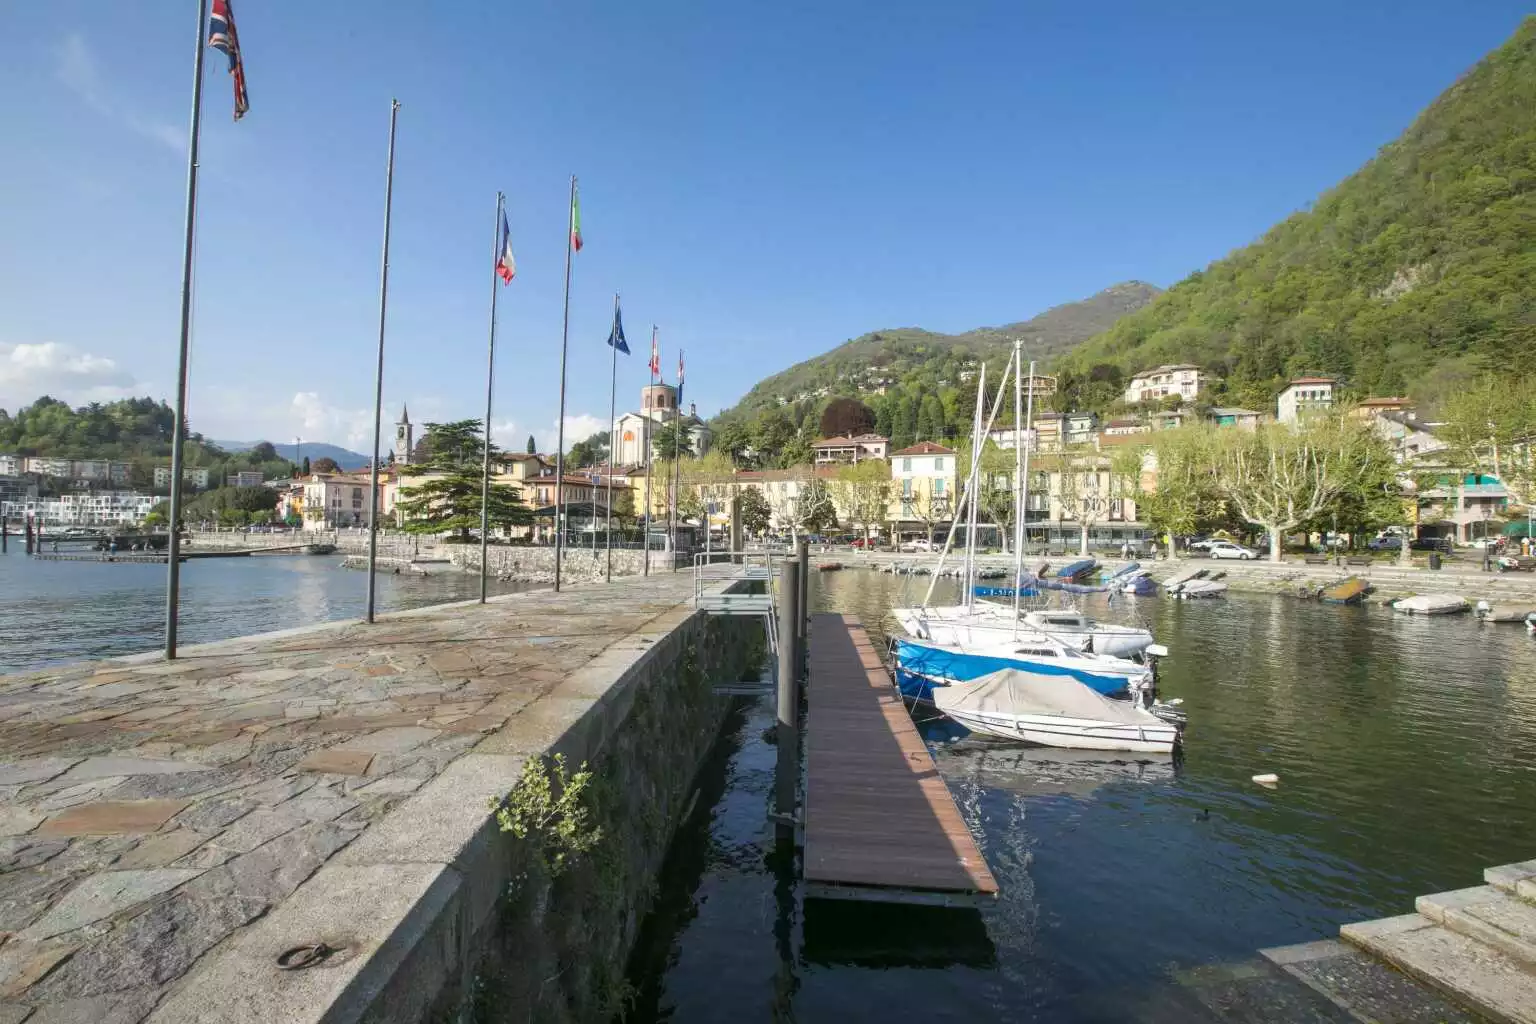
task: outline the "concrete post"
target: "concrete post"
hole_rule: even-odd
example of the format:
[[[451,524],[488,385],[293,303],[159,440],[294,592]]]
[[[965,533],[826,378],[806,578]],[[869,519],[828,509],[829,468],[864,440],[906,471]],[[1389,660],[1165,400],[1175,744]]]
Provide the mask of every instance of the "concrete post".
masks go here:
[[[798,777],[798,704],[797,668],[800,656],[798,638],[799,565],[786,558],[781,566],[778,633],[779,639],[777,693],[775,808],[781,831],[790,828],[788,824],[795,812]]]
[[[0,554],[4,554],[8,549],[8,520],[2,515],[0,515]]]
[[[732,552],[739,552],[743,550],[743,532],[741,520],[741,499],[739,494],[732,497],[730,507],[730,548]]]
[[[797,550],[798,580],[798,606],[799,614],[797,622],[798,636],[798,651],[801,659],[799,666],[802,678],[808,677],[808,646],[810,613],[808,595],[809,584],[808,539],[803,537],[798,540]]]

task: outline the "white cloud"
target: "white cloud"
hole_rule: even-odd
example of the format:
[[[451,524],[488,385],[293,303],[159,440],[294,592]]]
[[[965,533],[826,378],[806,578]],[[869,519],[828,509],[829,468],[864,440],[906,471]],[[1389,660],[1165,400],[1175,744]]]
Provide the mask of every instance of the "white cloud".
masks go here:
[[[493,420],[493,442],[504,450],[519,452],[525,450],[526,440],[530,433],[534,436],[539,452],[553,453],[557,443],[557,420],[551,420],[547,426],[531,428],[515,419]],[[608,420],[587,414],[568,414],[565,418],[564,446],[567,452],[577,442],[609,429]]]
[[[12,409],[27,405],[44,394],[77,405],[98,401],[108,401],[147,391],[131,374],[109,358],[79,351],[67,345],[54,342],[39,343],[0,344],[0,407]]]
[[[175,125],[146,118],[110,98],[113,91],[106,86],[95,56],[80,33],[71,33],[55,51],[55,77],[90,107],[102,115],[116,121],[135,132],[182,153],[186,145],[186,132]]]

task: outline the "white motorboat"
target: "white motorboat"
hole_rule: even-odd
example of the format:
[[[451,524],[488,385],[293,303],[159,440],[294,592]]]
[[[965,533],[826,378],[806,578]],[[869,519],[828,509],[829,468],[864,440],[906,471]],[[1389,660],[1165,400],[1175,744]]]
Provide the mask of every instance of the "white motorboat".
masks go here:
[[[1460,596],[1444,594],[1423,594],[1401,599],[1393,603],[1392,608],[1400,613],[1431,615],[1460,613],[1469,610],[1468,602]]]
[[[1228,590],[1228,584],[1216,581],[1200,578],[1190,578],[1171,587],[1165,587],[1165,591],[1170,596],[1182,599],[1212,598],[1220,596]]]
[[[1180,742],[1181,728],[1166,721],[1132,701],[1111,700],[1082,683],[1012,668],[999,670],[973,680],[934,689],[936,708],[974,732],[994,737],[1068,749],[1168,753]]]
[[[893,614],[908,636],[946,644],[961,645],[1007,641],[1015,637],[1022,639],[1053,638],[1079,650],[1125,658],[1138,654],[1154,643],[1154,636],[1145,628],[1100,622],[1072,609],[1039,609],[1022,612],[1016,619],[1012,608],[988,602],[979,602],[969,608],[963,606],[894,609]]]
[[[1536,637],[1536,612],[1534,612],[1528,616],[1525,623],[1529,633]]]

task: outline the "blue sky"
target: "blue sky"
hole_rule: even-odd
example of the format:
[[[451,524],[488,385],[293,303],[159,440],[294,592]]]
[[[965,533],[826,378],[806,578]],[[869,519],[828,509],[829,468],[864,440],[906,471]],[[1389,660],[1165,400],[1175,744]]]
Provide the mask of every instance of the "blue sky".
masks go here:
[[[369,444],[388,100],[401,98],[385,387],[387,424],[407,401],[417,421],[481,415],[495,190],[506,191],[520,273],[499,298],[497,440],[518,448],[532,431],[549,447],[556,419],[567,178],[579,174],[586,248],[574,258],[568,441],[606,423],[611,296],[621,291],[633,355],[619,365],[621,411],[644,381],[649,324],[659,324],[667,378],[686,349],[690,397],[706,415],[732,403],[760,378],[868,330],[913,324],[948,331],[1017,320],[1131,277],[1166,285],[1246,242],[1356,168],[1471,64],[1514,32],[1526,5],[1518,2],[1066,3],[785,0],[774,4],[530,0],[519,4],[321,4],[244,0],[235,7],[248,67],[252,113],[234,125],[229,82],[217,53],[207,61],[190,406],[192,427],[214,437],[324,440],[359,448]],[[5,6],[0,23],[0,405],[11,409],[45,391],[76,402],[137,392],[168,398],[174,382],[194,1],[112,4],[58,1]]]

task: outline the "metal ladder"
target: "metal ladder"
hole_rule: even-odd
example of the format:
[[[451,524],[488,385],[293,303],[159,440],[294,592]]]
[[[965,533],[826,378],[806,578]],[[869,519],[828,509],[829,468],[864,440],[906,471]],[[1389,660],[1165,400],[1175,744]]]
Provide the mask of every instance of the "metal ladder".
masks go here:
[[[722,695],[758,695],[773,692],[780,649],[778,627],[778,616],[773,584],[776,571],[773,552],[714,552],[709,554],[696,553],[694,557],[694,604],[709,614],[736,617],[763,617],[769,664],[765,679],[754,682],[734,682],[714,685],[714,693]],[[763,581],[764,593],[722,593],[715,589],[721,583]]]

